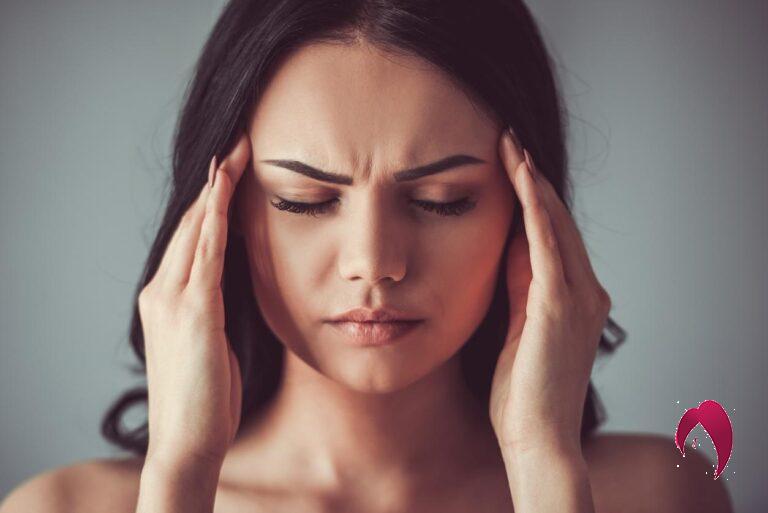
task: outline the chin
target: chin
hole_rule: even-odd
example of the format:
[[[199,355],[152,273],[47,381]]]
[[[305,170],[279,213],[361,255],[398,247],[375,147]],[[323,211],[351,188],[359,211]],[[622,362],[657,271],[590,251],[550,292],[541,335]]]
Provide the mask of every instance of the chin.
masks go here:
[[[419,340],[410,341],[404,340],[402,344],[394,344],[390,346],[371,348],[347,347],[315,352],[312,364],[307,362],[315,371],[343,388],[366,394],[391,394],[404,389],[428,375],[439,366],[440,361],[432,361],[440,356],[434,353],[425,355],[418,350],[423,348]],[[334,347],[330,341],[325,347]]]
[[[451,356],[450,354],[441,354],[437,348],[433,349],[422,354],[418,351],[400,351],[385,355],[371,351],[365,354],[359,354],[352,356],[347,355],[344,359],[334,358],[332,362],[327,362],[322,372],[326,377],[347,388],[364,394],[393,394],[412,386],[437,372]]]
[[[347,370],[342,370],[340,375],[336,377],[326,376],[347,389],[364,394],[379,395],[386,395],[395,393],[405,389],[421,378],[418,374],[411,379],[406,379],[398,369],[391,372],[382,369],[380,372],[372,371],[364,371],[348,376],[343,373]]]

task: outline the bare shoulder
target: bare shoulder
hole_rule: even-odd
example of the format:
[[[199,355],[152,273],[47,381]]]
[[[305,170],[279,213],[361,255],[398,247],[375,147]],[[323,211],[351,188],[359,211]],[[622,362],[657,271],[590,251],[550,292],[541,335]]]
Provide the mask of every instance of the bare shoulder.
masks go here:
[[[61,512],[84,513],[110,511],[118,513],[135,511],[143,459],[138,457],[124,458],[97,458],[47,470],[23,481],[0,502],[0,513],[17,513],[34,511],[40,513],[57,513]]]
[[[675,447],[673,438],[658,434],[640,433],[601,433],[594,436],[584,447],[584,455],[587,462],[597,513],[616,511],[631,513],[665,513],[669,512],[732,513],[731,501],[722,478],[713,479],[713,463],[702,452],[688,448],[684,459]]]

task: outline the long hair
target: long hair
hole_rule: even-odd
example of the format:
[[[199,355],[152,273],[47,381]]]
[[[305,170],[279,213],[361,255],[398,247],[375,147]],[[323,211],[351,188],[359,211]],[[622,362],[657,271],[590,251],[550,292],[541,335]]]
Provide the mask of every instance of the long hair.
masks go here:
[[[291,51],[311,42],[352,43],[363,40],[393,53],[420,57],[440,67],[473,101],[504,126],[511,126],[566,205],[570,205],[565,138],[565,121],[551,59],[529,9],[519,0],[260,0],[231,0],[224,8],[204,46],[185,96],[173,139],[172,186],[163,217],[134,294],[129,340],[139,363],[133,372],[146,375],[144,340],[138,308],[138,295],[153,277],[176,226],[206,180],[208,164],[214,154],[220,158],[231,150],[272,74]],[[243,380],[242,428],[273,396],[279,384],[284,347],[266,324],[254,299],[243,238],[230,231],[225,256],[223,286],[227,333],[239,363]],[[503,345],[509,319],[505,268],[502,264],[491,305],[480,325],[460,350],[461,367],[469,390],[480,400],[488,402],[495,363]],[[127,410],[147,402],[147,387],[139,387],[124,392],[105,413],[101,425],[102,435],[111,443],[139,455],[146,455],[149,435],[147,422],[129,430],[121,422]],[[590,435],[606,416],[591,382],[585,399],[581,438]],[[615,340],[602,333],[598,353],[612,352],[627,334],[609,317],[605,327]],[[521,215],[516,216],[506,242],[522,231]]]

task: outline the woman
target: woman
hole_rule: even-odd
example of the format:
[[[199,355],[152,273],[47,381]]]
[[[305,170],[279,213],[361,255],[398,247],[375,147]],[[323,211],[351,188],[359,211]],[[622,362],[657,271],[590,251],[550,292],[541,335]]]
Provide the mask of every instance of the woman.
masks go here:
[[[567,163],[561,107],[548,55],[528,9],[519,1],[234,1],[226,6],[203,51],[176,130],[172,194],[138,288],[130,340],[147,373],[148,388],[127,392],[104,417],[104,435],[136,457],[89,461],[45,473],[24,484],[7,501],[2,511],[214,511],[245,511],[561,511],[731,511],[724,487],[704,475],[711,462],[692,452],[681,471],[671,439],[646,435],[594,434],[601,414],[588,378],[598,347],[610,351],[615,345],[601,335],[604,328],[624,336],[608,317],[610,299],[596,277],[565,201]],[[129,406],[148,400],[148,422],[136,430],[123,430],[119,421]]]

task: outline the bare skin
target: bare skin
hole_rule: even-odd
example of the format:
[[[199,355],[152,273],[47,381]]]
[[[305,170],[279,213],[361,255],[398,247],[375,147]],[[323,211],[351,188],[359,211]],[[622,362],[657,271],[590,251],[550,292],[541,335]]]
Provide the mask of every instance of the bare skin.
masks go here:
[[[225,455],[216,491],[215,512],[246,511],[418,511],[422,512],[513,511],[510,487],[497,435],[488,420],[488,405],[477,403],[464,388],[456,355],[488,309],[507,231],[514,214],[514,190],[498,157],[499,124],[476,106],[439,71],[419,60],[388,55],[366,46],[311,45],[289,58],[272,80],[252,116],[248,136],[253,158],[237,184],[233,229],[245,237],[251,264],[254,291],[266,321],[286,347],[284,378],[273,402],[233,440]],[[703,475],[711,464],[702,458],[685,458],[691,471],[674,473],[676,457],[671,441],[657,437],[601,435],[583,447],[596,511],[724,511],[724,488]],[[13,502],[19,506],[35,487],[44,497],[75,501],[69,511],[135,510],[143,459],[91,461],[39,477],[18,493]],[[350,346],[322,320],[356,306],[374,307],[390,304],[426,319],[422,327],[394,345],[373,350]],[[392,173],[455,154],[471,155],[483,161],[408,183],[394,185]],[[262,161],[269,159],[292,159],[354,179],[353,185],[327,184]],[[408,202],[409,198],[446,203],[466,196],[476,199],[475,207],[460,216],[443,217]],[[340,199],[328,214],[305,216],[274,208],[279,198],[311,204]],[[698,505],[682,494],[695,487],[712,500]]]
[[[245,236],[254,274],[254,289],[265,319],[286,347],[285,380],[262,420],[235,440],[222,468],[222,476],[247,487],[250,479],[242,479],[254,459],[271,462],[271,473],[261,479],[336,496],[369,511],[410,504],[418,490],[437,485],[451,489],[450,478],[475,468],[501,465],[497,442],[487,418],[487,405],[476,404],[462,383],[457,352],[484,316],[491,298],[505,238],[513,215],[513,190],[498,160],[498,126],[440,73],[417,59],[394,58],[368,46],[312,45],[293,55],[273,78],[252,117],[250,132],[254,165],[242,176],[236,201],[238,228]],[[321,320],[357,306],[375,307],[388,303],[426,320],[424,326],[394,346],[372,350],[353,347]],[[395,186],[392,173],[456,154],[470,155],[485,161]],[[272,159],[291,159],[353,178],[354,185],[327,184],[262,161]],[[408,198],[448,203],[470,194],[478,204],[462,216],[441,216],[407,203]],[[313,217],[278,210],[271,205],[281,198],[296,202],[317,203],[340,198],[333,211]]]
[[[584,448],[597,513],[612,513],[618,511],[629,513],[731,513],[730,499],[721,480],[713,481],[711,477],[712,462],[698,451],[687,451],[685,460],[674,451],[672,437],[635,433],[607,433],[596,435]],[[23,482],[0,505],[0,513],[11,513],[31,511],[46,513],[62,512],[95,513],[110,511],[117,513],[135,513],[139,482],[144,459],[139,457],[94,459],[46,471]],[[278,490],[267,485],[244,489],[222,479],[216,493],[215,513],[232,513],[245,511],[274,513],[303,511],[309,513],[340,511],[343,506],[323,495],[300,495],[292,493],[290,482]],[[492,502],[500,507],[485,507],[477,495],[466,488],[461,511],[514,512],[507,501],[509,490],[505,476],[497,474],[488,480],[486,505]],[[251,469],[255,475],[269,474],[269,470],[255,462]],[[442,511],[437,508],[411,511]]]

